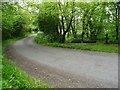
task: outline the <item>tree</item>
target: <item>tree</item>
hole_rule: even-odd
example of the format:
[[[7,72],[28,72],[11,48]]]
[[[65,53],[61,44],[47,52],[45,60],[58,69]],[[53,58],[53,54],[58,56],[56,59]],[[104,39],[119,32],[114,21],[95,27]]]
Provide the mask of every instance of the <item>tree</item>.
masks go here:
[[[70,32],[70,28],[72,25],[73,20],[75,11],[76,11],[75,8],[75,2],[73,1],[72,3],[66,2],[65,1],[63,5],[61,2],[58,2],[59,10],[60,24],[60,29],[62,33],[60,42],[63,43],[65,42],[65,38],[67,33]]]
[[[38,16],[38,26],[40,31],[44,32],[45,35],[48,35],[50,41],[54,41],[58,40],[59,36],[58,27],[59,21],[59,17],[57,13],[56,14],[57,11],[55,9],[55,4],[57,3],[44,3],[43,7],[41,4],[41,10]],[[47,9],[47,13],[46,11]]]
[[[25,31],[26,31],[25,27],[26,23],[27,19],[26,21],[27,17],[26,19],[26,14],[28,14],[27,11],[25,11],[21,6],[20,7],[18,3],[12,3],[14,4],[7,2],[2,2],[2,38],[3,40],[6,39],[14,37],[16,37],[20,36],[25,35]]]

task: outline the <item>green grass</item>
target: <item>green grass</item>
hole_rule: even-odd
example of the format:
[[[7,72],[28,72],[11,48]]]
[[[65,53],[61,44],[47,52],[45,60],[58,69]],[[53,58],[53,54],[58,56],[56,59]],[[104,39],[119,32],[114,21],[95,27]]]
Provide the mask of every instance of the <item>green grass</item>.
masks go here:
[[[55,47],[70,48],[74,49],[87,50],[101,52],[107,52],[114,53],[118,53],[118,45],[116,44],[109,44],[95,43],[91,44],[93,43],[89,44],[91,43],[63,43],[65,44],[54,42],[56,43],[50,43],[46,41],[43,41],[42,38],[41,39],[39,33],[37,37],[36,35],[35,41],[38,45],[39,44]]]
[[[2,86],[3,90],[5,88],[12,88],[16,89],[21,88],[47,88],[50,87],[46,84],[41,83],[41,82],[36,80],[33,78],[29,76],[19,68],[13,63],[4,56],[3,57],[3,61],[2,65],[3,63],[2,78]]]
[[[24,89],[27,88],[47,88],[51,87],[47,84],[45,84],[37,80],[30,76],[26,73],[23,71],[18,67],[13,63],[15,62],[13,62],[6,57],[4,53],[1,55],[2,59],[2,89],[9,88],[15,89],[24,88]],[[17,40],[21,38],[13,38],[15,39],[10,39],[3,42],[3,48],[7,45],[12,43]]]

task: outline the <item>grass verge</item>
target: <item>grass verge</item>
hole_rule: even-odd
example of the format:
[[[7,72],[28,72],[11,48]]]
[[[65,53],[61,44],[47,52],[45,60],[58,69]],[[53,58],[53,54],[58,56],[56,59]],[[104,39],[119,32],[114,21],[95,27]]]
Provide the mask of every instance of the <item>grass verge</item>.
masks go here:
[[[92,51],[103,52],[118,53],[118,45],[116,44],[109,44],[95,43],[90,43],[92,44],[88,43],[60,43],[54,42],[56,43],[50,43],[45,40],[43,40],[43,37],[42,39],[40,35],[42,34],[38,34],[35,39],[35,41],[38,45],[39,44],[55,47],[70,48],[74,49],[87,50]]]
[[[2,89],[10,88],[15,89],[24,88],[22,89],[29,88],[49,88],[50,86],[39,81],[34,79],[34,78],[28,75],[19,68],[10,60],[4,55],[4,52],[1,57],[2,57]],[[3,48],[7,45],[12,43],[17,40],[21,38],[13,38],[15,39],[11,39],[4,41],[3,42]]]

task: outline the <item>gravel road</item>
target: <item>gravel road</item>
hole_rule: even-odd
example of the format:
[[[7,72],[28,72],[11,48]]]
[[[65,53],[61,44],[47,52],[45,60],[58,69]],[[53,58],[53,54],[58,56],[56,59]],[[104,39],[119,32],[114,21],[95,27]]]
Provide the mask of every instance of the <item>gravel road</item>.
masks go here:
[[[53,87],[60,88],[106,88],[118,88],[118,54],[112,53],[106,53],[89,51],[72,49],[60,48],[50,47],[48,46],[38,45],[35,43],[34,42],[34,36],[30,36],[21,40],[19,40],[12,44],[7,47],[6,48],[6,52],[9,57],[10,58],[21,68],[30,75],[49,84]]]

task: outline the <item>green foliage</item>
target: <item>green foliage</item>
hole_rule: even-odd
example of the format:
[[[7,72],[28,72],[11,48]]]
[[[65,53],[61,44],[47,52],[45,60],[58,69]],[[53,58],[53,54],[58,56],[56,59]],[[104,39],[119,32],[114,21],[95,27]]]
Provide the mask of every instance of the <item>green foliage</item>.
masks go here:
[[[15,20],[13,23],[13,29],[14,29],[12,33],[13,37],[25,36],[23,35],[25,35],[25,31],[24,24],[25,26],[25,21],[23,17],[19,17],[16,19]]]
[[[48,41],[45,35],[42,33],[43,34],[38,34],[35,39],[36,42],[39,43],[47,43]]]
[[[2,60],[3,58],[3,63],[1,64],[3,64],[2,79],[2,87],[3,89],[8,88],[12,88],[14,89],[25,88],[23,89],[28,88],[48,88],[48,85],[46,84],[40,83],[42,82],[37,81],[29,76],[24,72],[22,71],[18,68],[12,63],[4,56],[3,56]]]
[[[54,42],[57,41],[55,42],[59,41],[56,39],[59,39],[59,36],[55,35],[55,36],[51,34],[46,35],[43,33],[39,33],[36,37],[38,38],[35,38],[35,41],[39,43],[45,43],[50,42]]]
[[[51,34],[53,34],[57,32],[58,23],[59,19],[58,19],[56,15],[56,17],[49,14],[47,15],[44,13],[45,14],[41,13],[40,12],[39,16],[38,20],[39,18],[38,22],[40,31],[43,31],[46,35]]]
[[[28,15],[29,16],[25,15],[28,14],[28,11],[26,11],[16,3],[14,4],[13,4],[6,2],[2,2],[2,38],[3,40],[16,37],[23,36],[24,36],[30,27],[28,29],[29,24],[28,24],[30,20],[29,21],[30,16]]]
[[[3,36],[2,34],[4,40],[5,39],[6,39],[11,37],[12,35],[11,34],[13,29],[12,25],[13,27],[12,23],[13,25],[13,17],[11,15],[7,15],[3,13],[2,14],[2,32]]]
[[[65,43],[63,44],[55,42],[54,43],[50,43],[46,41],[45,42],[42,38],[43,41],[41,43],[39,37],[36,37],[35,40],[36,43],[44,45],[56,47],[69,48],[75,49],[86,50],[94,51],[101,52],[105,52],[118,53],[118,45],[116,44],[112,44],[108,45],[100,43]]]
[[[62,35],[62,38],[63,42],[64,42],[66,38],[66,34],[72,34],[75,39],[77,35],[78,34],[82,34],[80,33],[84,32],[83,38],[85,39],[83,40],[90,42],[103,41],[104,44],[105,39],[105,35],[108,34],[109,38],[109,43],[114,43],[116,42],[116,38],[110,38],[113,37],[117,37],[116,33],[115,29],[116,31],[115,22],[116,24],[115,17],[116,17],[115,12],[115,3],[111,2],[88,2],[90,3],[82,2],[63,2],[65,3],[57,2],[54,3],[50,2],[45,2],[47,3],[42,3],[40,6],[39,20],[38,23],[39,29],[45,33],[45,35],[52,34],[49,36],[53,36],[57,35],[61,38]],[[54,32],[59,33],[57,34],[53,34]],[[56,39],[59,40],[61,40],[60,39]]]
[[[17,31],[17,28],[15,27],[19,27],[22,22],[21,23],[17,23],[17,20],[15,23],[15,15],[13,14],[17,13],[15,11],[16,8],[14,6],[16,5],[12,5],[6,2],[7,3],[2,3],[2,30],[3,36],[2,34],[3,38],[3,39],[7,39],[12,37],[15,35],[13,33]],[[22,30],[20,29],[19,29],[20,31]]]
[[[45,2],[40,4],[28,2],[24,2],[25,5],[26,3],[26,7],[22,6],[17,3],[12,4],[8,3],[2,3],[2,21],[3,35],[3,39],[11,38],[12,37],[21,36],[25,34],[26,32],[30,32],[35,31],[33,32],[42,31],[47,38],[50,42],[65,42],[67,38],[66,39],[66,35],[69,34],[70,37],[72,35],[73,38],[78,38],[76,37],[80,34],[83,39],[88,42],[93,41],[97,42],[98,41],[103,41],[104,44],[105,39],[105,35],[108,34],[109,38],[109,43],[117,43],[118,32],[117,25],[118,27],[118,22],[117,17],[118,19],[118,14],[116,8],[115,8],[117,4],[114,2],[88,2],[90,3],[82,2],[63,2],[65,3],[59,2]],[[84,34],[82,37],[82,33],[84,33]]]
[[[53,3],[46,3],[42,4],[45,6],[43,8],[41,5],[42,9],[39,14],[38,17],[38,24],[39,30],[43,32],[46,36],[47,37],[49,38],[49,41],[57,41],[59,37],[55,37],[58,36],[59,36],[58,28],[59,20],[59,16],[54,12],[55,10],[54,11],[55,7],[55,4]],[[47,13],[46,11],[47,8]]]

